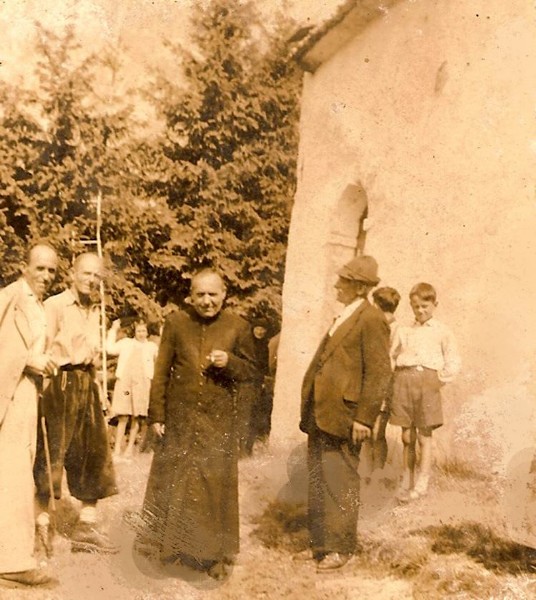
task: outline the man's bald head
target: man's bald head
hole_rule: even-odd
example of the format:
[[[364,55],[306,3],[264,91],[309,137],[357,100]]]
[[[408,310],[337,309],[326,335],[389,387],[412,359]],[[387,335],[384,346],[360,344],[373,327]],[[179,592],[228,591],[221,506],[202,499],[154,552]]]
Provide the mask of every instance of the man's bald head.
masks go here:
[[[199,285],[199,282],[203,280],[211,280],[215,283],[220,286],[223,291],[227,289],[223,278],[216,270],[207,268],[199,271],[194,274],[191,280],[190,287],[190,291],[194,290],[194,286]]]
[[[40,257],[40,258],[45,256],[49,257],[55,257],[57,261],[57,254],[55,250],[51,245],[44,243],[38,243],[33,245],[28,248],[25,254],[25,263],[26,265],[30,264],[33,259],[35,259],[36,255]]]
[[[103,262],[101,258],[95,253],[86,252],[79,255],[74,259],[73,266],[73,270],[78,270],[83,267],[89,264],[97,266],[98,265],[102,272],[103,269]]]

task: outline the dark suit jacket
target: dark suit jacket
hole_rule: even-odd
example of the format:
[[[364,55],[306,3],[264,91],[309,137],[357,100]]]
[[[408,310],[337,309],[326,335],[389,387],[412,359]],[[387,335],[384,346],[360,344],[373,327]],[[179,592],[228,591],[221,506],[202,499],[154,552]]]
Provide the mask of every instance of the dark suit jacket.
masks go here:
[[[337,328],[332,337],[323,339],[305,375],[302,388],[302,402],[300,428],[308,434],[314,424],[322,431],[341,438],[350,437],[353,420],[372,427],[379,412],[383,401],[389,394],[392,376],[389,355],[389,327],[382,313],[365,300],[351,316]]]

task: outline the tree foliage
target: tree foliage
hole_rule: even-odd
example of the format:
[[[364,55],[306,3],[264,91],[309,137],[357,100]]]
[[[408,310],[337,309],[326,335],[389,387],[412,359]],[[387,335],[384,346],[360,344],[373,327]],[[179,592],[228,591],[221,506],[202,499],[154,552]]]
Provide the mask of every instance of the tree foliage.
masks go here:
[[[158,135],[145,138],[126,100],[103,91],[102,81],[121,58],[112,52],[86,57],[77,43],[73,27],[58,36],[41,28],[37,48],[40,58],[37,68],[38,85],[33,92],[4,85],[0,90],[3,109],[0,120],[0,224],[3,234],[0,244],[0,278],[4,284],[15,278],[27,244],[43,239],[51,242],[61,254],[61,274],[57,288],[64,286],[71,258],[95,238],[97,196],[102,198],[102,240],[109,271],[107,290],[112,314],[144,312],[155,318],[166,301],[181,302],[186,295],[192,272],[207,264],[220,268],[229,283],[229,299],[244,315],[277,317],[291,201],[294,192],[299,77],[285,57],[285,25],[267,33],[253,4],[212,0],[206,6],[196,5],[191,49],[169,43],[170,60],[179,63],[183,75],[181,85],[159,71],[142,92],[151,98],[162,126]]]
[[[186,85],[180,85],[161,73],[156,79],[153,100],[165,124],[160,146],[159,177],[146,188],[148,193],[161,195],[175,212],[182,229],[180,235],[170,242],[169,249],[176,259],[178,290],[184,294],[189,274],[201,265],[215,265],[225,273],[232,299],[246,314],[275,316],[278,312],[291,201],[293,197],[298,118],[299,76],[287,59],[283,40],[289,29],[281,26],[271,35],[261,27],[261,20],[252,3],[231,4],[220,0],[214,0],[206,6],[198,4],[193,17],[195,26],[191,46],[169,45],[172,60],[182,65]],[[168,256],[155,257],[155,266],[167,270],[170,266]]]

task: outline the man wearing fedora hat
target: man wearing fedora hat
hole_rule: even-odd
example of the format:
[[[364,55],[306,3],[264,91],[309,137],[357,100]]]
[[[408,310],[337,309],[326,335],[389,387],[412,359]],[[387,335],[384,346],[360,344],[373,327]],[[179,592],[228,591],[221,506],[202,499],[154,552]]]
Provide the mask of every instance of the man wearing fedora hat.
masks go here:
[[[308,434],[308,520],[310,536],[311,558],[317,561],[317,571],[324,572],[342,567],[356,550],[359,496],[359,476],[357,472],[361,442],[369,437],[383,401],[387,398],[391,382],[391,370],[389,356],[389,327],[382,313],[368,302],[367,294],[379,282],[377,262],[371,256],[358,256],[338,270],[337,300],[345,306],[324,337],[305,375],[303,384],[300,429]]]

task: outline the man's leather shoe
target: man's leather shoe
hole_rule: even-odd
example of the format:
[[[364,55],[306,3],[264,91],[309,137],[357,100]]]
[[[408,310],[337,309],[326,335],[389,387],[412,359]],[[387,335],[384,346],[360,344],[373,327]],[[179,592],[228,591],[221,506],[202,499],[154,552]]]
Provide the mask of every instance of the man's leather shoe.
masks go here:
[[[107,554],[113,554],[118,553],[120,548],[110,540],[107,535],[97,530],[93,524],[80,522],[74,531],[71,536],[71,552],[93,552]]]
[[[293,556],[293,560],[299,562],[301,562],[317,560],[314,555],[311,549],[306,549],[294,554]]]
[[[329,553],[318,563],[317,567],[317,571],[324,572],[338,569],[344,566],[348,562],[350,555],[338,553]]]
[[[410,490],[406,488],[400,488],[395,495],[396,500],[401,504],[406,504],[411,500],[410,495]]]
[[[207,572],[210,577],[218,581],[222,581],[229,577],[231,569],[229,565],[223,562],[216,562],[209,568]]]
[[[526,568],[533,573],[536,572],[536,549],[529,547],[525,547],[525,552]]]
[[[48,588],[55,587],[59,583],[57,579],[51,576],[41,569],[30,569],[30,570],[8,573],[0,573],[0,586],[14,588],[28,588],[33,587]]]

